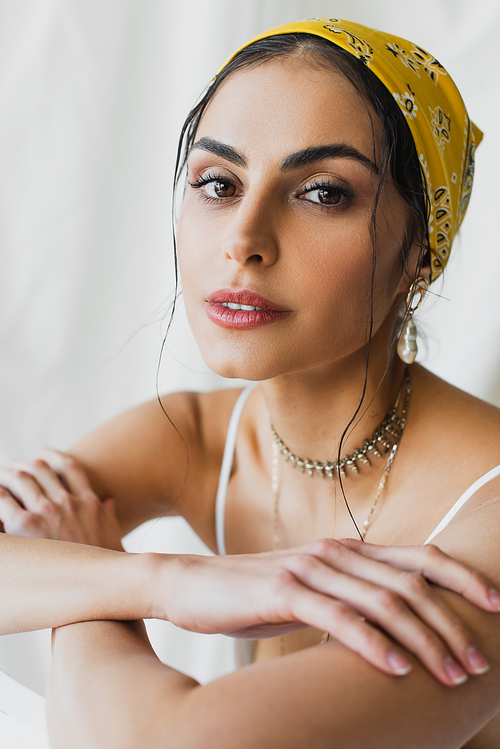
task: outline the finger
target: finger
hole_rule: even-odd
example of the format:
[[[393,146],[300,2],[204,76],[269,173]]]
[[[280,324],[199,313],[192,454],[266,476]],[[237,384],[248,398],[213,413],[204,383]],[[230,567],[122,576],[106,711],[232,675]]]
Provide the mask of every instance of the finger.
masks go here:
[[[69,491],[77,497],[84,499],[97,496],[93,490],[86,473],[83,467],[78,460],[67,454],[48,448],[44,448],[39,452],[39,457],[49,465],[50,467],[60,478]]]
[[[383,564],[383,575],[387,582],[387,587],[394,591],[407,603],[420,619],[428,625],[432,631],[438,634],[464,668],[471,674],[482,674],[489,670],[489,665],[479,649],[470,631],[456,614],[446,603],[436,589],[430,586],[420,574],[405,571],[401,572],[389,565]],[[447,660],[448,667],[458,675],[458,670],[451,667]]]
[[[382,628],[387,633],[416,656],[429,671],[443,683],[450,686],[462,683],[467,679],[467,674],[435,629],[431,628],[423,617],[418,616],[394,590],[332,570],[328,565],[316,557],[302,554],[290,559],[288,566],[294,573],[298,579],[310,588],[326,593],[352,607],[357,612]],[[452,643],[456,645],[456,634]],[[440,627],[446,630],[445,626]]]
[[[387,563],[395,567],[420,574],[436,584],[460,594],[465,598],[479,607],[488,611],[500,612],[500,594],[486,576],[470,567],[452,558],[436,546],[432,544],[408,547],[389,547],[360,542],[354,539],[341,539],[342,545],[352,549],[362,556]]]
[[[22,507],[4,487],[0,487],[0,519],[5,526],[9,526],[24,510]]]
[[[378,669],[391,675],[406,675],[411,669],[411,665],[399,648],[392,643],[388,637],[359,616],[352,608],[342,602],[334,600],[303,586],[300,581],[290,581],[282,593],[283,599],[276,602],[282,610],[281,615],[284,619],[300,621],[327,632],[335,639],[358,654]]]
[[[42,488],[34,478],[27,472],[13,468],[13,469],[2,467],[0,470],[0,485],[9,491],[12,496],[26,509],[35,513],[43,511],[47,508],[49,501]]]
[[[61,503],[67,496],[67,490],[61,481],[59,477],[47,463],[39,459],[34,461],[27,461],[15,460],[8,464],[8,468],[24,472],[30,474],[38,483],[48,498],[57,503]]]
[[[437,634],[447,647],[446,658],[453,654],[467,671],[472,674],[484,673],[489,669],[489,665],[479,649],[471,633],[461,620],[420,574],[398,568],[391,564],[363,556],[358,549],[354,551],[349,545],[329,542],[319,542],[318,547],[323,557],[337,569],[348,575],[353,575],[400,596],[417,616],[417,621],[421,621],[427,625],[427,630]],[[439,647],[436,643],[429,651],[433,660],[439,653]],[[459,670],[446,661],[450,669],[458,675]],[[392,629],[388,629],[403,644],[407,645]],[[309,546],[315,550],[315,543]],[[349,600],[353,606],[355,601]],[[384,621],[378,620],[382,626]],[[421,659],[427,656],[423,653]],[[446,560],[451,559],[445,555]]]
[[[44,534],[41,528],[41,520],[40,516],[24,509],[12,496],[6,489],[0,487],[0,520],[3,525],[4,532],[11,535],[37,537]]]

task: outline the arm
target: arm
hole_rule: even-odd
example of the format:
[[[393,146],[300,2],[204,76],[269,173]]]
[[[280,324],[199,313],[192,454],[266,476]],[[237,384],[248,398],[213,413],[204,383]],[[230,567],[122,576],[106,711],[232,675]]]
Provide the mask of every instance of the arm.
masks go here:
[[[1,541],[0,593],[2,597],[1,634],[91,620],[151,618],[164,619],[190,631],[231,634],[242,637],[270,637],[311,626],[326,631],[387,674],[405,674],[411,666],[391,637],[414,653],[435,677],[450,686],[457,683],[456,676],[446,666],[452,657],[460,679],[478,671],[477,662],[469,662],[469,650],[475,643],[468,630],[448,606],[444,606],[421,576],[398,570],[389,564],[367,558],[337,541],[323,539],[298,549],[218,558],[190,555],[126,554],[79,544],[4,536]],[[489,597],[491,582],[447,557],[428,557],[428,548],[424,553],[427,577],[459,590],[488,612],[500,609]],[[418,551],[401,560],[404,571],[419,565]],[[488,666],[480,662],[479,673]]]
[[[445,684],[454,684],[488,666],[480,654],[470,649],[474,641],[463,624],[435,595],[425,580],[459,591],[485,610],[499,610],[500,604],[489,597],[489,582],[442,554],[430,555],[430,547],[420,551],[375,547],[350,540],[342,542],[324,539],[296,550],[218,558],[167,555],[150,557],[156,561],[141,593],[149,596],[146,611],[193,631],[234,633],[240,636],[269,637],[309,625],[327,632],[387,673],[405,673],[411,666],[383,632],[416,654],[430,671]],[[67,622],[110,617],[127,618],[118,608],[106,607],[106,599],[112,600],[116,594],[107,567],[107,558],[96,552],[89,581],[96,579],[96,605],[81,566],[72,577],[75,567],[87,564],[87,551],[80,552],[76,545],[41,544],[12,539],[4,544],[4,632],[46,626],[47,619],[54,627]],[[99,500],[81,466],[58,452],[47,455],[55,470],[47,463],[27,465],[25,470],[8,470],[2,479],[12,492],[0,489],[0,507],[9,532],[71,541],[120,549],[120,530],[114,514],[114,500]],[[40,608],[40,579],[49,607]],[[116,559],[112,563],[115,576],[120,562]],[[59,591],[69,591],[60,603]],[[377,560],[376,553],[388,557]],[[98,576],[99,563],[104,574]],[[134,585],[128,594],[134,596]]]
[[[229,708],[233,724],[223,737],[229,747],[247,711],[254,728],[247,735],[248,746],[255,746],[257,725],[274,737],[277,726],[285,746],[294,747],[291,731],[299,737],[298,722],[320,729],[317,746],[322,735],[330,737],[352,725],[353,705],[345,705],[345,687],[350,685],[361,699],[368,684],[368,698],[384,696],[397,707],[404,693],[412,710],[439,705],[463,728],[465,714],[469,719],[465,729],[476,731],[487,710],[498,709],[488,690],[474,690],[472,724],[463,704],[449,699],[446,687],[437,685],[425,669],[414,663],[417,692],[401,690],[390,676],[381,674],[352,653],[333,643],[269,664],[259,664],[207,687],[199,687],[195,682],[159,663],[143,638],[127,624],[92,622],[63,628],[56,637],[53,687],[49,701],[55,746],[79,745],[91,747],[140,747],[143,730],[151,747],[165,744],[194,747],[200,745],[208,719],[223,725]],[[16,617],[24,629],[36,626],[58,625],[81,618],[160,616],[197,631],[226,631],[303,622],[331,630],[332,635],[347,642],[378,667],[387,671],[386,654],[395,645],[330,594],[343,579],[329,563],[328,550],[336,554],[338,570],[366,560],[337,542],[320,542],[309,549],[213,559],[156,555],[130,555],[77,544],[3,536],[2,618]],[[469,685],[496,677],[497,654],[490,642],[495,642],[498,628],[488,623],[488,614],[461,607],[453,597],[449,603],[467,623],[494,665],[490,674],[469,681]],[[378,593],[356,576],[348,578],[349,589],[357,585],[358,608],[374,604],[368,619],[377,621],[377,600],[397,602],[398,598],[382,588]],[[291,703],[311,708],[311,696],[325,706],[325,695],[338,703],[340,712],[321,713],[304,714],[302,707],[291,719],[287,712]],[[474,576],[473,597],[487,609],[489,585]],[[259,723],[257,717],[279,695],[278,724],[271,718]],[[465,569],[449,560],[458,590],[471,580]],[[433,649],[439,639],[421,625],[418,636]],[[426,576],[438,579],[440,565],[433,569],[431,554],[426,564]],[[398,574],[394,568],[381,565],[377,577]],[[393,620],[405,624],[404,611],[395,607]],[[370,707],[374,715],[384,715],[380,703]],[[320,571],[329,575],[321,581],[310,578]],[[411,601],[417,611],[425,604],[425,599]],[[421,746],[433,747],[428,731]],[[427,702],[416,699],[424,687]],[[244,674],[252,674],[252,680],[239,683]],[[490,640],[482,624],[492,626]],[[428,612],[437,613],[427,598]],[[495,560],[494,550],[484,549]],[[398,579],[402,584],[408,578],[403,574]],[[417,647],[423,663],[426,655]],[[351,724],[341,725],[351,715]],[[432,672],[439,677],[439,665]],[[201,716],[193,724],[192,715]]]
[[[157,564],[153,555],[143,554],[126,554],[93,546],[57,541],[17,537],[0,534],[0,634],[28,631],[94,619],[110,619],[129,620],[151,616],[151,581],[157,574]],[[162,557],[162,565],[175,564],[175,557]]]
[[[373,668],[355,653],[333,642],[282,658],[258,663],[204,686],[162,664],[155,658],[142,631],[134,626],[117,623],[91,623],[64,628],[56,633],[53,670],[48,700],[49,725],[54,749],[67,746],[70,739],[75,749],[131,749],[145,744],[152,749],[168,746],[174,749],[234,749],[255,749],[297,749],[330,747],[384,749],[401,745],[408,749],[458,749],[500,710],[500,619],[479,610],[455,594],[442,591],[438,593],[470,628],[491,664],[490,672],[452,690],[435,680],[414,658],[412,674],[397,680]],[[469,516],[439,536],[440,546],[463,561],[481,568],[494,582],[500,582],[498,570],[500,510],[497,502],[488,515]]]
[[[204,686],[158,662],[141,633],[124,624],[107,622],[75,625],[56,632],[52,678],[48,698],[49,727],[54,749],[71,745],[78,749],[130,749],[145,745],[155,748],[253,749],[301,749],[305,747],[355,749],[364,746],[377,749],[403,745],[406,749],[455,749],[476,733],[499,710],[499,656],[493,653],[499,630],[479,621],[478,626],[489,643],[488,654],[494,665],[491,672],[453,691],[438,683],[417,662],[411,674],[400,681],[380,673],[352,652],[333,642],[283,658],[256,664]]]

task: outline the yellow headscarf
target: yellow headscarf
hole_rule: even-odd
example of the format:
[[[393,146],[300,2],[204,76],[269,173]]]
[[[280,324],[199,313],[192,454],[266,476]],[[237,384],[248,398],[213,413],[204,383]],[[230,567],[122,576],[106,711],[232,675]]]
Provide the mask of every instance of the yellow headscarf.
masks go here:
[[[430,210],[428,225],[433,280],[441,274],[448,260],[454,236],[458,232],[469,202],[474,172],[474,152],[482,137],[482,133],[470,120],[459,91],[443,66],[429,53],[407,40],[354,23],[333,18],[315,18],[279,26],[257,36],[234,53],[224,66],[242,49],[258,40],[281,34],[306,33],[321,37],[342,48],[363,62],[380,80],[393,95],[408,123],[426,179]]]

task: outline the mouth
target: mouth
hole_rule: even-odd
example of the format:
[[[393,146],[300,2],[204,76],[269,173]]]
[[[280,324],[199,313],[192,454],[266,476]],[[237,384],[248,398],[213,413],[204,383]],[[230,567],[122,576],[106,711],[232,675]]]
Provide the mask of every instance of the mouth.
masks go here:
[[[247,289],[239,290],[225,288],[215,292],[206,298],[206,313],[211,321],[222,327],[240,329],[247,329],[269,324],[283,318],[290,311],[275,303]]]

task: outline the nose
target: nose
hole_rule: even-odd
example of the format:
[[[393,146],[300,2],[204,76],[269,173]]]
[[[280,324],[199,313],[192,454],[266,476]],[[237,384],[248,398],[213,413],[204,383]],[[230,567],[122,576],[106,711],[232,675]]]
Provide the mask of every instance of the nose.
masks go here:
[[[269,206],[262,205],[265,202],[247,195],[238,206],[232,217],[223,241],[223,249],[226,257],[244,267],[248,264],[273,265],[278,257],[278,242],[276,232],[276,212]]]

